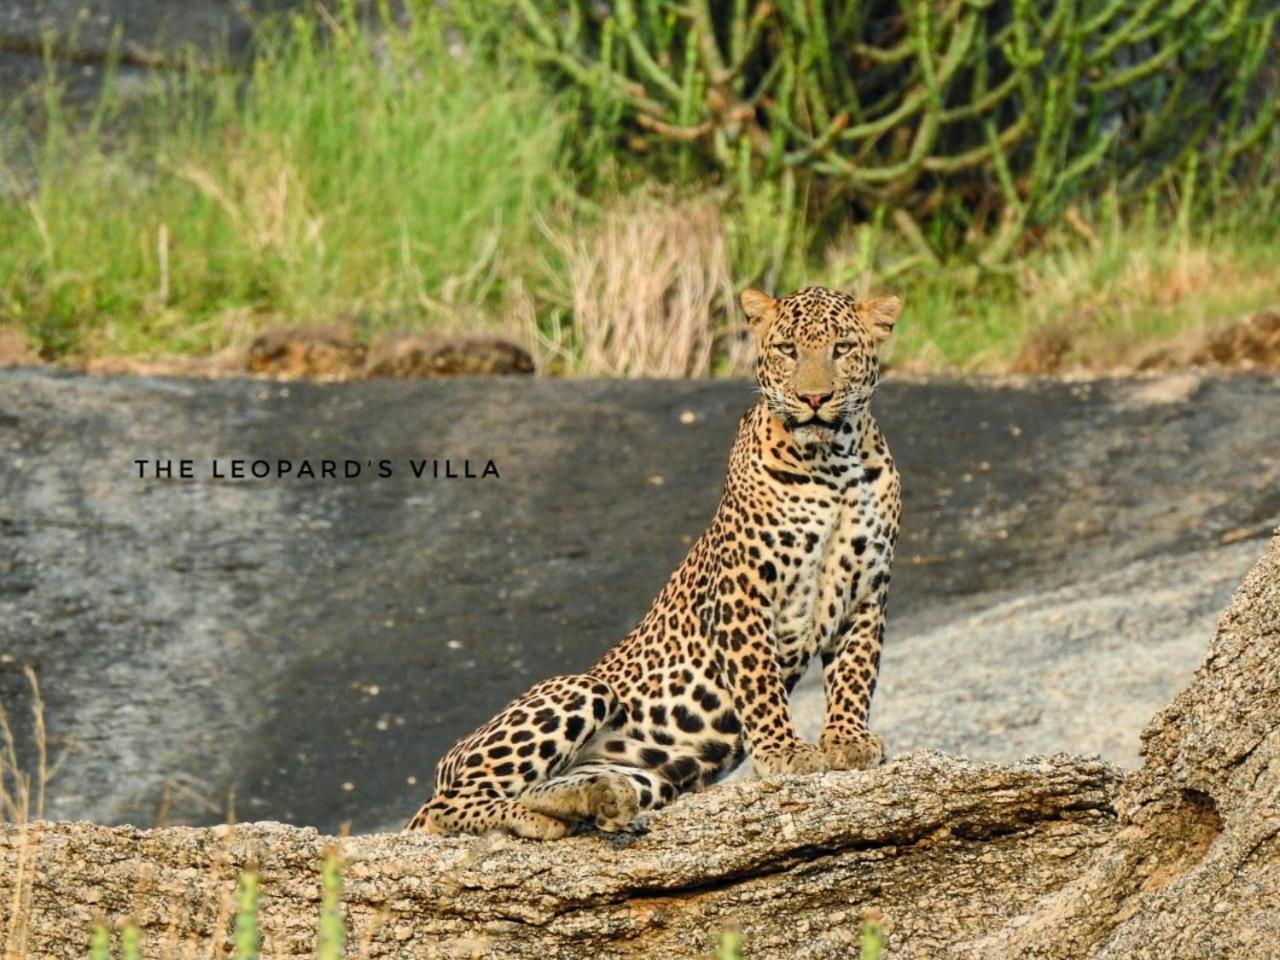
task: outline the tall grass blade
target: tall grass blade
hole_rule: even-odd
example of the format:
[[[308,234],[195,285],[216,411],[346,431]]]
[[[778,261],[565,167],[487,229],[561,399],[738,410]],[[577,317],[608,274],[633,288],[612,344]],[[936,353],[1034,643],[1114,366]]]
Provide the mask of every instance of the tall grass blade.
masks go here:
[[[341,960],[345,951],[345,926],[341,908],[342,886],[342,864],[338,851],[334,850],[327,853],[322,865],[322,895],[318,931],[317,960]]]
[[[259,897],[259,877],[255,872],[249,871],[241,875],[239,895],[234,925],[234,960],[258,960],[260,947],[259,921],[258,917]]]

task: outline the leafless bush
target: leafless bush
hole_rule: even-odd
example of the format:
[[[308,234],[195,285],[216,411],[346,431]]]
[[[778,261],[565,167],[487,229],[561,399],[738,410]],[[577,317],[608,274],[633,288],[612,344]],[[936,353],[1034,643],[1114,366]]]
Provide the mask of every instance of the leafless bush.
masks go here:
[[[733,284],[724,227],[718,208],[707,200],[677,204],[646,200],[611,209],[594,232],[573,235],[549,229],[547,233],[567,265],[570,327],[557,335],[541,337],[544,350],[556,355],[570,371],[577,374],[640,377],[689,377],[744,368],[745,360],[741,331],[733,328],[736,316]]]

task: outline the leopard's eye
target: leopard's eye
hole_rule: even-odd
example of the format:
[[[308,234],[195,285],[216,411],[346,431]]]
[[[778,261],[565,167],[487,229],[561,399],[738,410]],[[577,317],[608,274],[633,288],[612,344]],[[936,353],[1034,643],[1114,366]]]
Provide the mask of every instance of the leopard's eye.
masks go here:
[[[790,359],[795,359],[797,355],[796,348],[794,344],[787,342],[779,342],[775,347],[782,355]]]
[[[838,342],[834,344],[833,355],[836,359],[845,356],[852,350],[854,345],[849,342]]]

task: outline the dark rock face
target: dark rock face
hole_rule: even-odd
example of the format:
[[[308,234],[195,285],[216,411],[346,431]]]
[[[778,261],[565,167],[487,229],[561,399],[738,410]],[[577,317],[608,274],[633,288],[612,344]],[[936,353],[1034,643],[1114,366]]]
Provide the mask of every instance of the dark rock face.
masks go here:
[[[114,53],[124,65],[145,68],[179,65],[189,49],[211,62],[241,63],[249,51],[254,17],[304,5],[296,0],[71,0],[24,0],[9,4],[0,15],[0,62],[26,55],[39,59],[48,44],[56,58],[79,64],[105,63]]]
[[[37,666],[48,697],[51,728],[73,751],[50,790],[49,815],[149,825],[159,808],[171,821],[220,822],[230,789],[240,819],[281,819],[331,830],[349,819],[357,830],[396,825],[427,790],[435,758],[503,702],[541,677],[586,667],[639,617],[716,506],[736,418],[753,401],[746,383],[471,379],[345,384],[81,377],[44,371],[0,370],[0,654]],[[895,574],[884,681],[875,707],[892,750],[932,743],[999,759],[1002,751],[1079,749],[1048,722],[1037,739],[1036,719],[1009,720],[1024,725],[1003,749],[999,730],[974,720],[992,699],[1023,703],[1045,684],[1047,657],[1116,646],[1105,623],[1124,621],[1134,656],[1114,655],[1164,677],[1130,732],[1191,675],[1202,645],[1169,673],[1163,632],[1140,612],[1106,622],[1089,636],[1068,617],[1046,645],[1043,622],[998,640],[1043,655],[1002,666],[984,657],[1000,632],[988,625],[966,637],[938,631],[997,605],[1061,598],[1087,584],[1063,609],[1090,609],[1094,589],[1142,599],[1158,586],[1133,572],[1176,563],[1187,588],[1160,602],[1165,615],[1197,626],[1213,617],[1280,514],[1280,383],[1263,377],[1019,385],[888,381],[876,407],[905,479],[904,537]],[[194,479],[139,478],[136,459],[191,459]],[[14,718],[26,717],[22,676],[0,666],[0,693]],[[231,480],[232,460],[267,460],[273,475]],[[337,478],[298,478],[302,461],[336,460]],[[954,698],[945,713],[922,706],[942,689]],[[1042,713],[1072,713],[1073,703],[1040,703]]]
[[[193,49],[208,63],[242,64],[250,51],[251,16],[298,5],[287,0],[247,0],[241,4],[222,0],[19,0],[0,7],[0,103],[21,95],[45,77],[44,55],[47,47],[57,65],[71,102],[85,102],[95,96],[103,79],[103,72],[114,51],[120,65],[118,80],[125,94],[152,70],[181,64],[186,51]]]

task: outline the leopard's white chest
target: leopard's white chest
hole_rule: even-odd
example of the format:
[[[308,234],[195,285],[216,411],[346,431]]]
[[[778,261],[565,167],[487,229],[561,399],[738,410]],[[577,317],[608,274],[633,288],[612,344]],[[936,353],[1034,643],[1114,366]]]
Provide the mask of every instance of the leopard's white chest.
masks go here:
[[[869,485],[853,486],[826,511],[812,511],[808,516],[791,518],[795,547],[791,548],[792,563],[783,566],[775,608],[775,638],[784,675],[803,670],[807,662],[838,635],[839,627],[869,595],[879,573],[886,575],[891,561],[891,548],[887,540],[881,506]]]
[[[823,623],[827,618],[830,598],[824,596],[824,572],[828,565],[830,553],[839,536],[838,532],[843,525],[841,506],[836,504],[825,510],[793,514],[779,535],[777,563],[780,573],[775,602],[774,633],[783,674],[802,669],[818,648]]]

